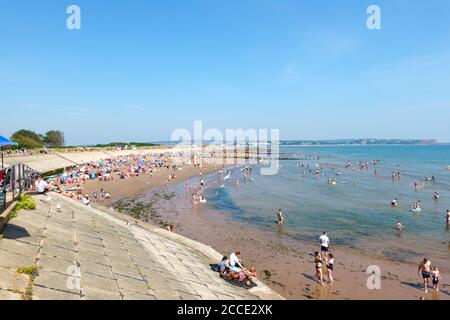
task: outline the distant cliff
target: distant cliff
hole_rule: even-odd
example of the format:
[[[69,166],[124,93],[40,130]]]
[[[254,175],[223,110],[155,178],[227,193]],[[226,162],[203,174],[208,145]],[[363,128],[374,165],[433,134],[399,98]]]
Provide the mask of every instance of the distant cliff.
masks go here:
[[[439,142],[434,139],[340,139],[336,140],[289,140],[281,141],[279,145],[427,145],[436,144]]]

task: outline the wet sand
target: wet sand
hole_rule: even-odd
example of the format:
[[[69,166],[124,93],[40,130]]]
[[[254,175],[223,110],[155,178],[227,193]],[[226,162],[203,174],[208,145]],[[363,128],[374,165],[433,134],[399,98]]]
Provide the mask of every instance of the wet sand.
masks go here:
[[[170,186],[164,186],[169,171],[163,168],[151,177],[147,174],[134,178],[109,182],[90,181],[83,186],[84,192],[91,192],[102,187],[112,195],[112,199],[107,202],[94,204],[101,207],[119,206],[123,212],[138,212],[134,208],[139,208],[139,216],[142,220],[159,225],[170,223],[175,225],[175,232],[192,239],[211,246],[220,252],[228,255],[235,250],[241,250],[241,258],[247,266],[255,266],[258,271],[258,277],[277,292],[289,299],[401,299],[450,300],[450,281],[446,275],[450,274],[449,261],[435,261],[430,254],[431,261],[439,265],[443,278],[440,284],[440,293],[434,292],[430,287],[428,295],[423,293],[422,278],[416,273],[419,261],[403,262],[370,256],[349,248],[331,245],[332,251],[335,256],[334,284],[323,287],[314,281],[314,260],[312,253],[319,249],[319,244],[296,240],[284,235],[283,228],[274,223],[273,229],[262,230],[253,226],[232,221],[223,213],[210,209],[204,204],[192,205],[190,191],[180,194],[175,194]],[[185,166],[182,171],[177,171],[177,180],[169,184],[181,183],[193,176],[198,176],[200,171],[205,174],[219,168],[201,169]],[[371,275],[366,273],[367,267],[373,265],[379,266],[381,271],[381,289],[368,289],[367,280]]]

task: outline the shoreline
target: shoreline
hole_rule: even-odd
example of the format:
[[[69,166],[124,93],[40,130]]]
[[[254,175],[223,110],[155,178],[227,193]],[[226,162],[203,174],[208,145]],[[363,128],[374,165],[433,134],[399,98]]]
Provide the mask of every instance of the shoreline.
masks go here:
[[[178,178],[166,187],[164,181],[166,170],[162,169],[149,178],[147,174],[128,180],[121,180],[104,183],[112,191],[113,199],[109,201],[93,204],[106,208],[119,201],[134,199],[145,199],[141,204],[150,200],[156,209],[156,218],[148,217],[146,221],[157,225],[162,220],[175,225],[175,232],[181,235],[209,246],[227,255],[232,251],[239,249],[246,264],[257,267],[259,279],[263,281],[271,288],[288,299],[439,299],[450,299],[450,283],[444,278],[441,284],[441,292],[438,294],[431,291],[425,295],[417,271],[417,265],[412,262],[402,262],[361,253],[342,246],[332,245],[332,252],[336,257],[335,284],[322,287],[314,281],[314,267],[312,253],[318,249],[318,245],[299,240],[290,239],[281,232],[268,232],[237,222],[217,211],[201,207],[193,210],[190,197],[180,194],[165,199],[158,196],[159,202],[151,198],[158,192],[173,192],[171,188],[199,175],[200,171],[205,174],[215,172],[220,168],[214,167],[203,169],[187,167],[183,169],[183,174],[177,173]],[[365,273],[369,265],[378,265],[381,269],[382,290],[369,290],[366,286],[366,281],[370,275]],[[101,183],[93,181],[84,185],[83,189],[87,191],[96,190]],[[120,215],[128,216],[115,210]],[[444,273],[448,274],[444,267]]]

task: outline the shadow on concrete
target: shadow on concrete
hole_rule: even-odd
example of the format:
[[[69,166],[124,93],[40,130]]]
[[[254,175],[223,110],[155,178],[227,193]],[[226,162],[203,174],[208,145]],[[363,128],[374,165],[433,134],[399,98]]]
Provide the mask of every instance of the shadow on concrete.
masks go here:
[[[8,239],[17,239],[30,237],[30,235],[26,229],[20,226],[19,226],[12,224],[8,224],[4,230],[3,233],[3,238]]]

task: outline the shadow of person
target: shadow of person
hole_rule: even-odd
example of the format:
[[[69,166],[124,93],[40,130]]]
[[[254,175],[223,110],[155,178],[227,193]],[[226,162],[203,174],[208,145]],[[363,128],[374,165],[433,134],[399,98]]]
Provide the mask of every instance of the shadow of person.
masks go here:
[[[30,235],[26,229],[20,226],[19,226],[12,224],[8,224],[4,230],[3,233],[3,238],[8,239],[17,239],[30,237]]]

